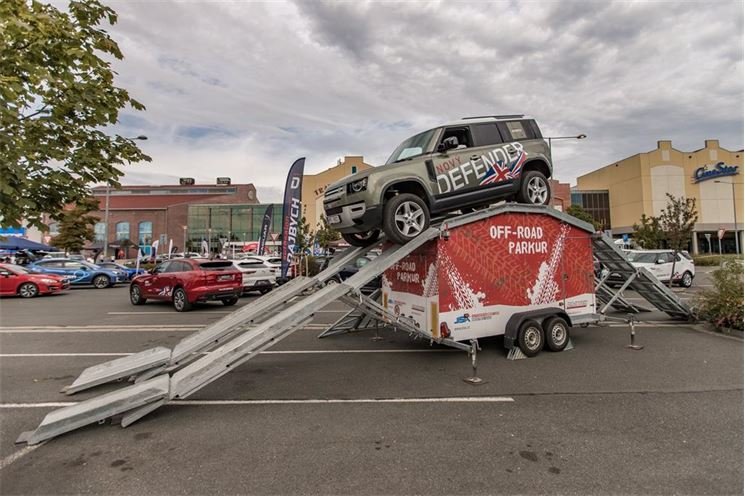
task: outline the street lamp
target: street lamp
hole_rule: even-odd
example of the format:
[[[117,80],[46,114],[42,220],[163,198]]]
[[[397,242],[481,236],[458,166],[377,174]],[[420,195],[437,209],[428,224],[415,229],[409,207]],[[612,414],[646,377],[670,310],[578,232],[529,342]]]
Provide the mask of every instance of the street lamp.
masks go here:
[[[104,225],[104,237],[103,258],[105,262],[108,256],[109,232],[109,216],[110,194],[110,185],[108,182],[106,185],[105,206]],[[144,135],[140,135],[135,137],[125,137],[125,139],[130,140],[146,140],[149,138]]]
[[[714,180],[713,183],[726,184],[730,184],[732,188],[733,215],[734,225],[735,244],[736,250],[736,254],[740,254],[739,241],[739,237],[737,227],[736,205],[735,194],[735,184],[744,184],[742,183],[736,183],[733,181],[724,181]]]
[[[574,136],[557,136],[544,138],[548,140],[549,152],[550,157],[552,160],[552,140],[567,140],[571,139],[578,140],[582,140],[587,138],[587,134],[581,134]]]
[[[208,228],[208,256],[211,256],[211,239],[212,227]]]
[[[182,226],[183,230],[183,251],[185,256],[186,256],[187,250],[186,246],[187,238],[187,225],[184,225]]]

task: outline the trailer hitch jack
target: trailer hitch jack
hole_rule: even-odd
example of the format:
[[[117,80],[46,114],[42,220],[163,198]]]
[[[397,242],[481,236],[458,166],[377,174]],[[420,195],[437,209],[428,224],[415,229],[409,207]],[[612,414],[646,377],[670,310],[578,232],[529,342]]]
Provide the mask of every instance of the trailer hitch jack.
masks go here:
[[[633,314],[630,314],[628,321],[630,332],[630,344],[626,346],[626,348],[637,351],[642,350],[645,346],[635,344],[635,331],[634,318]]]
[[[477,376],[477,353],[480,349],[478,342],[478,340],[474,339],[470,341],[471,345],[470,349],[468,353],[471,359],[472,371],[472,376],[462,379],[467,383],[473,385],[481,385],[486,383],[486,381]]]

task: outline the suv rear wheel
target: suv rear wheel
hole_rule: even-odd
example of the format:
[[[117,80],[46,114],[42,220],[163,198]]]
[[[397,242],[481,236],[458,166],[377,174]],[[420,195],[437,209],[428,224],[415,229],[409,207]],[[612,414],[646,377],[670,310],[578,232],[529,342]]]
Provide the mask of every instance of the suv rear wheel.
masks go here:
[[[430,215],[429,210],[425,202],[419,197],[410,193],[404,193],[395,196],[387,201],[385,205],[383,220],[383,229],[388,239],[399,244],[405,244],[420,234],[428,228],[430,224]]]
[[[342,236],[343,239],[352,246],[363,247],[367,246],[375,242],[379,238],[380,234],[380,230],[376,229],[371,231],[360,233],[353,233],[347,234],[343,233]]]
[[[546,205],[550,203],[551,197],[551,192],[550,185],[546,177],[540,171],[532,170],[523,174],[518,197],[518,202],[523,203],[541,205]]]

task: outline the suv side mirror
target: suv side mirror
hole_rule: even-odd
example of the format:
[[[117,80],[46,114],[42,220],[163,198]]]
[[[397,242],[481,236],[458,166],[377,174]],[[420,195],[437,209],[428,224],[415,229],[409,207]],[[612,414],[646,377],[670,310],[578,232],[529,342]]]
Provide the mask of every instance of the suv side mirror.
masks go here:
[[[456,148],[460,145],[456,136],[452,136],[443,140],[437,147],[437,151],[441,153],[446,152],[447,150]]]

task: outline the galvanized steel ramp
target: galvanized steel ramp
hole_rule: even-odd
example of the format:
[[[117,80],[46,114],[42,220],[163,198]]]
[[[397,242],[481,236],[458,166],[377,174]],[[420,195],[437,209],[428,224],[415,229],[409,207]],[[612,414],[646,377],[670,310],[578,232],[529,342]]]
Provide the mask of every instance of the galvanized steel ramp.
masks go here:
[[[610,307],[626,311],[638,311],[636,306],[623,299],[623,291],[627,289],[634,291],[656,308],[677,319],[692,320],[696,318],[689,306],[684,302],[669,288],[664,285],[652,274],[647,269],[634,267],[619,248],[614,244],[611,238],[599,234],[593,236],[593,252],[600,263],[612,273],[621,275],[625,281],[617,292],[607,287],[601,279],[596,286],[596,295],[605,304],[597,312],[604,315]]]
[[[295,331],[313,318],[314,313],[334,300],[353,295],[366,306],[371,304],[360,294],[360,289],[371,280],[439,234],[439,228],[432,227],[405,245],[390,247],[343,283],[324,285],[326,281],[338,273],[343,266],[371,248],[353,248],[344,253],[325,270],[315,277],[300,277],[181,341],[172,351],[162,347],[155,348],[89,368],[64,391],[69,394],[101,384],[131,376],[138,378],[133,385],[49,413],[35,430],[21,434],[17,442],[35,444],[86,425],[122,414],[121,425],[126,426],[172,400],[185,398],[219,378]]]

